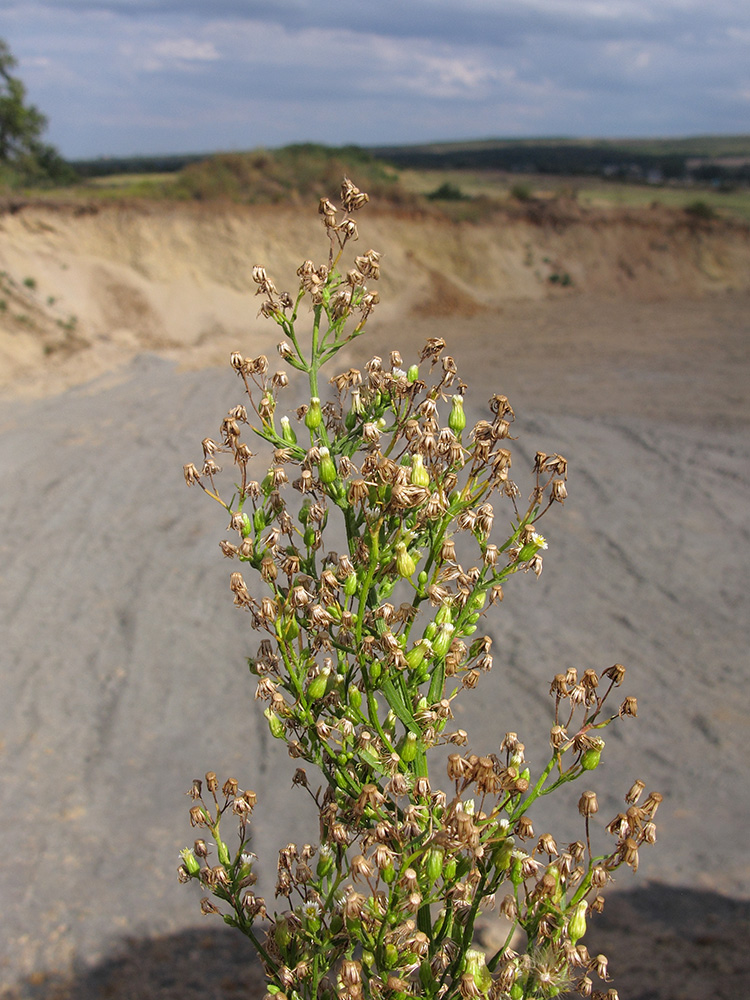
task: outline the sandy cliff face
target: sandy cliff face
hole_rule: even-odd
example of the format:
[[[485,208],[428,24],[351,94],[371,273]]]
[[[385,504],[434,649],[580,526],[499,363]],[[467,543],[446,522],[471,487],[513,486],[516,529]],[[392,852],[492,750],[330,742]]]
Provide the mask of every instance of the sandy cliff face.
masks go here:
[[[263,263],[281,286],[292,278],[304,255],[323,257],[326,245],[317,216],[299,210],[234,206],[153,205],[61,206],[27,204],[2,212],[0,227],[0,388],[31,391],[72,385],[117,366],[142,350],[157,351],[189,367],[217,364],[239,345],[251,350],[272,350],[276,339],[273,325],[259,320],[253,299],[252,266]],[[701,296],[711,291],[750,288],[750,236],[746,226],[693,222],[663,211],[595,213],[557,204],[519,208],[476,223],[453,223],[441,218],[368,211],[366,243],[384,252],[380,321],[389,326],[408,317],[466,317],[500,308],[509,300],[537,300],[552,296],[626,297],[637,300]]]

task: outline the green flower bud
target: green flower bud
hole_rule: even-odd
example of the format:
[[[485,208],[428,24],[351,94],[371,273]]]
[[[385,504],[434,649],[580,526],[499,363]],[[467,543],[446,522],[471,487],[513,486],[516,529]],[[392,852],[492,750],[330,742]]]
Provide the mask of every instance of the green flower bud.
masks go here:
[[[416,564],[414,560],[407,550],[406,544],[402,541],[396,544],[396,564],[399,575],[403,578],[408,578],[412,576],[416,570]]]
[[[273,737],[281,739],[285,739],[285,727],[276,713],[269,707],[263,712],[268,721],[270,731]]]
[[[411,384],[417,381],[419,374],[419,370],[417,365],[413,363],[409,368],[407,372],[407,381]]]
[[[590,748],[583,753],[580,763],[583,769],[587,771],[596,769],[600,762],[601,754],[601,750],[598,748]]]
[[[586,913],[588,906],[587,900],[581,900],[574,909],[568,925],[568,935],[573,946],[585,935],[587,927],[586,920]]]
[[[418,582],[420,589],[424,588],[427,582],[428,578],[426,571],[423,570],[419,572],[418,578]]]
[[[266,516],[264,511],[262,508],[258,508],[253,515],[253,525],[256,533],[262,531],[266,526]]]
[[[327,447],[320,447],[319,477],[322,483],[327,484],[334,482],[337,477],[337,471],[333,460]]]
[[[413,485],[428,488],[430,484],[430,477],[428,471],[424,466],[422,456],[418,453],[413,456],[412,463],[410,480]]]
[[[433,886],[442,873],[444,864],[445,852],[443,848],[431,848],[427,855],[426,864],[426,873],[429,885]]]
[[[394,968],[398,961],[398,949],[391,943],[389,943],[385,946],[384,953],[385,964],[386,968]]]
[[[217,838],[216,842],[218,859],[222,865],[230,865],[230,857],[228,847],[224,842]]]
[[[314,430],[319,428],[322,422],[322,412],[320,404],[320,399],[317,397],[313,397],[310,402],[309,406],[304,418],[304,421],[309,430]]]
[[[357,590],[357,586],[358,582],[356,573],[352,571],[346,578],[344,582],[344,592],[348,597],[354,596]]]
[[[307,688],[307,693],[310,700],[317,700],[323,697],[326,691],[330,674],[330,669],[328,670],[323,670],[310,681]]]
[[[519,886],[523,882],[522,865],[520,857],[515,857],[513,859],[510,871],[510,877],[512,882],[515,886]]]
[[[180,851],[180,855],[183,861],[185,867],[191,876],[197,876],[200,870],[200,864],[198,860],[195,856],[192,848],[186,847]]]
[[[428,640],[433,640],[438,630],[437,626],[435,622],[429,622],[424,631],[424,638]]]
[[[455,394],[452,398],[452,407],[448,422],[450,428],[458,437],[466,426],[466,416],[463,407],[463,397]]]
[[[369,672],[371,681],[376,682],[380,677],[382,673],[382,667],[380,661],[375,661],[370,665]]]
[[[523,1000],[524,992],[524,988],[521,983],[515,981],[511,987],[509,994],[511,1000]]]
[[[309,525],[305,530],[303,536],[303,540],[307,548],[311,548],[315,542],[316,536],[315,530]]]
[[[414,671],[421,667],[428,653],[432,652],[432,645],[429,640],[423,639],[415,644],[405,655],[409,668]]]
[[[293,613],[288,617],[279,622],[279,626],[282,638],[288,641],[293,641],[299,634],[299,625]]]
[[[287,921],[282,918],[276,922],[274,930],[274,939],[277,945],[282,952],[288,947],[292,940],[292,932]]]
[[[484,607],[486,603],[487,597],[486,591],[478,591],[469,599],[468,605],[471,610],[477,611],[481,611]]]
[[[350,684],[348,690],[347,695],[348,703],[356,710],[360,709],[362,702],[362,691],[354,684]]]
[[[295,432],[290,423],[289,417],[285,415],[281,417],[281,434],[282,438],[287,444],[292,445],[297,444],[297,437]]]
[[[455,879],[457,871],[457,861],[455,856],[452,855],[447,858],[443,867],[443,877],[445,882],[450,883]]]
[[[486,958],[484,952],[474,949],[469,949],[466,953],[466,972],[472,975],[475,984],[478,990],[483,994],[487,994],[492,984],[492,977],[486,965]]]
[[[388,884],[392,884],[396,877],[396,871],[392,862],[386,865],[380,873],[383,880]]]
[[[554,903],[559,903],[562,895],[562,886],[559,868],[555,865],[552,865],[547,868],[547,874],[552,876],[555,881],[555,890],[551,897]]]
[[[449,623],[446,623],[440,626],[440,630],[433,641],[433,649],[435,656],[442,657],[446,655],[452,643],[455,630],[455,626]]]
[[[417,739],[416,734],[412,732],[408,732],[405,737],[403,742],[399,750],[399,755],[402,761],[409,763],[415,759],[417,754]]]
[[[436,613],[434,621],[438,625],[442,625],[446,623],[450,623],[452,620],[452,612],[450,604],[446,603],[442,603]]]
[[[340,789],[347,792],[349,791],[349,787],[346,776],[337,770],[334,775],[335,782]]]
[[[498,871],[504,871],[508,866],[511,860],[512,853],[514,846],[514,842],[512,838],[508,838],[503,841],[493,850],[492,857],[492,861]]]

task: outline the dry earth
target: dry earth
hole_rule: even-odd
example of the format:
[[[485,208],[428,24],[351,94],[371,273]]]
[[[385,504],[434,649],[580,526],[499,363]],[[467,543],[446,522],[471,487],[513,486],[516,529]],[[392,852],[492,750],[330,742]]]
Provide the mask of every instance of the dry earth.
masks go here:
[[[229,598],[217,544],[225,524],[201,496],[185,491],[180,471],[240,395],[230,370],[213,368],[233,349],[272,353],[274,327],[257,319],[249,268],[266,262],[280,284],[321,247],[318,220],[267,210],[114,207],[99,211],[26,206],[0,216],[0,258],[6,307],[0,318],[0,464],[2,672],[0,784],[2,835],[0,981],[9,997],[144,998],[233,997],[258,986],[257,971],[239,943],[200,918],[192,890],[176,884],[177,849],[190,840],[184,789],[209,767],[255,788],[260,798],[256,851],[267,860],[284,841],[312,837],[316,820],[289,791],[289,762],[259,724],[243,658],[258,645]],[[477,749],[490,750],[508,728],[520,731],[533,764],[542,759],[549,716],[548,679],[563,666],[629,665],[628,693],[638,694],[640,716],[609,735],[604,762],[593,778],[606,820],[636,775],[664,793],[658,843],[643,858],[640,876],[621,875],[592,933],[592,946],[609,954],[621,997],[637,1000],[698,1000],[749,995],[750,871],[743,832],[750,821],[750,780],[747,773],[749,517],[750,240],[743,228],[693,227],[661,214],[585,216],[573,206],[559,217],[496,219],[468,226],[374,213],[362,222],[363,244],[385,250],[382,310],[350,355],[353,363],[398,346],[406,358],[429,336],[445,336],[470,387],[469,406],[475,416],[495,388],[508,394],[518,413],[514,463],[520,483],[536,449],[563,452],[570,461],[569,501],[544,530],[551,542],[542,578],[515,580],[492,627],[497,667],[460,716]],[[534,821],[564,839],[578,836],[575,794]],[[568,273],[573,285],[547,280]]]

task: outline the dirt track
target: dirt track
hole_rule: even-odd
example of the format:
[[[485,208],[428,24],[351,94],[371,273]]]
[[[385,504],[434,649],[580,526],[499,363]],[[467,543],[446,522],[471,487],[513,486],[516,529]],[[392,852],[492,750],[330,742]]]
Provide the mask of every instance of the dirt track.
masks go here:
[[[217,544],[224,526],[219,512],[182,484],[181,468],[240,395],[230,370],[184,371],[149,352],[56,396],[28,372],[26,399],[7,396],[0,405],[0,461],[9,487],[0,498],[3,531],[0,609],[4,625],[0,828],[11,858],[0,874],[5,927],[0,950],[0,982],[34,996],[55,985],[72,996],[185,997],[193,991],[233,994],[233,970],[221,977],[193,928],[208,932],[193,893],[176,883],[177,850],[191,839],[184,793],[192,777],[210,768],[254,787],[261,800],[257,852],[268,860],[287,839],[314,837],[315,821],[288,792],[289,763],[259,725],[243,658],[258,644],[232,605]],[[446,336],[471,387],[470,406],[475,414],[494,388],[507,393],[518,413],[515,460],[520,471],[539,447],[570,459],[570,498],[546,531],[551,543],[541,580],[515,580],[493,627],[498,664],[460,721],[487,751],[508,728],[520,730],[533,760],[540,760],[547,726],[549,679],[559,664],[600,667],[624,661],[640,715],[611,737],[597,785],[607,815],[636,775],[664,792],[658,844],[644,856],[638,879],[622,876],[600,924],[623,997],[700,998],[710,994],[703,973],[712,972],[711,996],[729,998],[747,993],[748,969],[740,942],[747,931],[750,871],[741,832],[750,822],[750,790],[746,768],[748,614],[748,375],[750,371],[750,298],[742,290],[651,301],[599,297],[576,286],[524,301],[486,302],[468,318],[459,306],[427,319],[420,304],[433,287],[428,280],[409,301],[399,292],[408,321],[386,308],[357,354],[408,352],[427,336]],[[80,381],[82,353],[48,359],[47,386]],[[575,809],[569,801],[549,812],[549,826],[577,836]],[[702,961],[685,983],[684,966],[700,952]],[[120,953],[125,965],[106,964]]]

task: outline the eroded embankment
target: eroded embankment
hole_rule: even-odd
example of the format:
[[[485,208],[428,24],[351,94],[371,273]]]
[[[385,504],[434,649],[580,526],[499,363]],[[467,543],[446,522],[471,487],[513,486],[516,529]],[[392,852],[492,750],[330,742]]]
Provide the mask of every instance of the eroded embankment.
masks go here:
[[[327,246],[316,214],[295,209],[222,205],[159,204],[94,206],[29,203],[6,207],[0,216],[0,389],[55,389],[79,382],[123,363],[140,351],[157,351],[192,367],[218,363],[239,343],[270,351],[276,339],[273,325],[259,322],[253,300],[252,266],[264,263],[282,289],[305,257],[324,258]],[[452,222],[435,214],[380,211],[370,206],[362,219],[362,249],[371,246],[384,252],[380,320],[387,324],[409,317],[466,316],[498,308],[508,300],[582,295],[643,300],[697,297],[716,290],[750,289],[750,229],[726,222],[697,222],[663,209],[601,212],[555,201],[499,211],[478,222]]]

